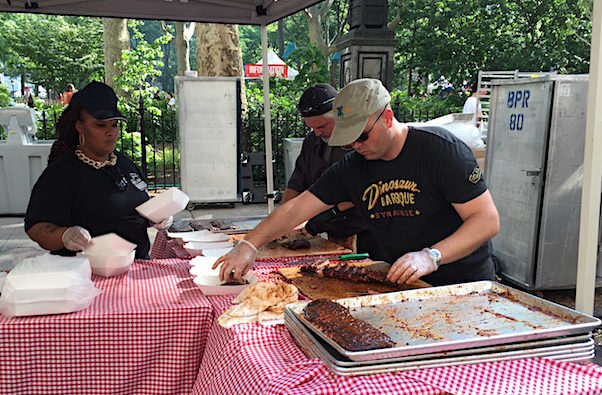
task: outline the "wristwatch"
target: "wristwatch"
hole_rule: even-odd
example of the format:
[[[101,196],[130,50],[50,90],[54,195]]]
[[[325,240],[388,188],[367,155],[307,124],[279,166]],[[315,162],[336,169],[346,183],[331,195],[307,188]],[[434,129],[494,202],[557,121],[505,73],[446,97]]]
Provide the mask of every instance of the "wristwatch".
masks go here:
[[[440,267],[441,261],[441,254],[439,250],[438,249],[430,248],[424,248],[423,251],[427,253],[429,257],[434,264],[435,266],[435,270],[436,270]]]

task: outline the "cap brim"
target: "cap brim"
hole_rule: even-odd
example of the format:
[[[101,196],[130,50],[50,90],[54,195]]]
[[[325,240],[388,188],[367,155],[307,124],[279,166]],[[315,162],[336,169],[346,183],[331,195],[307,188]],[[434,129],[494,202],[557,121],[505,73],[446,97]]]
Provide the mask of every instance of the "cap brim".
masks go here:
[[[339,122],[335,122],[335,126],[328,142],[328,146],[340,146],[349,145],[356,141],[363,131],[366,126],[368,122],[369,117],[364,118],[366,119],[355,121],[343,120]]]
[[[102,112],[90,113],[95,119],[104,121],[109,120],[118,120],[127,121],[125,117],[118,111],[114,111],[116,112]]]

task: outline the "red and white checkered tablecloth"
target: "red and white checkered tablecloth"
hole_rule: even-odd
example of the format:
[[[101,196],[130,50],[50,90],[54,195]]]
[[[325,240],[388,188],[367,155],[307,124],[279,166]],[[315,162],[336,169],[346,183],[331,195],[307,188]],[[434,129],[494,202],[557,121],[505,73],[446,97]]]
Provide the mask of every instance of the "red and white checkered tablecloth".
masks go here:
[[[263,394],[267,395],[286,394],[302,395],[323,394],[372,394],[431,395],[448,393],[459,395],[503,395],[602,394],[602,367],[591,364],[581,365],[542,359],[530,359],[394,373],[349,377],[338,376],[331,372],[321,360],[308,358],[295,344],[288,331],[283,325],[265,327],[258,324],[237,325],[228,330],[221,328],[214,320],[209,332],[206,350],[193,391],[194,395],[229,394]],[[278,259],[256,263],[255,271],[260,280],[270,279],[269,272],[278,267]],[[229,305],[232,297],[220,296],[209,296],[217,318]],[[290,260],[282,260],[281,266]]]
[[[110,278],[93,276],[93,282],[102,292],[86,310],[69,314],[13,318],[0,315],[0,394],[189,394],[198,372],[210,324],[213,318],[213,310],[208,300],[192,282],[187,261],[174,259],[145,261],[136,260],[127,274]]]
[[[165,230],[159,230],[157,233],[154,241],[151,248],[150,257],[151,259],[155,259],[176,258],[189,259],[193,257],[174,239],[169,238]]]

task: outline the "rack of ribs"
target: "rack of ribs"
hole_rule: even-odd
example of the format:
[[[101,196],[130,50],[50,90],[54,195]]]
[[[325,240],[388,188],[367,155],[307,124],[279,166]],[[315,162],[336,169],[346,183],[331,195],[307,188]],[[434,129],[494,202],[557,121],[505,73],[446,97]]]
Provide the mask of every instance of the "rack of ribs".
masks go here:
[[[360,282],[385,284],[393,286],[397,286],[399,285],[389,280],[388,280],[385,273],[378,271],[372,270],[366,267],[353,266],[346,264],[331,264],[330,261],[323,261],[319,260],[309,265],[303,266],[299,269],[303,272],[320,274],[325,277],[349,280]]]
[[[358,319],[352,316],[347,308],[340,304],[327,299],[318,299],[309,303],[303,310],[303,316],[327,336],[344,348],[350,351],[363,351],[376,349],[389,348],[396,346],[390,337],[376,328],[364,321]]]

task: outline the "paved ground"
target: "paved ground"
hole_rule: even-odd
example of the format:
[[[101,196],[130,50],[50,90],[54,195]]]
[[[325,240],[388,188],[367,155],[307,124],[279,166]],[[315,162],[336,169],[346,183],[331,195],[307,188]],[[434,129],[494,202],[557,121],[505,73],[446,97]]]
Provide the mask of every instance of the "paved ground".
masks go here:
[[[28,238],[23,230],[23,217],[0,217],[0,271],[7,271],[17,262],[25,257],[41,253],[43,250]],[[252,204],[246,205],[238,204],[232,205],[219,205],[197,206],[191,211],[184,211],[177,215],[176,218],[216,219],[267,215],[267,204]],[[536,293],[541,297],[569,307],[574,308],[575,290],[563,290],[561,291],[545,291]],[[595,335],[596,345],[596,358],[592,361],[602,366],[602,330],[598,330]],[[595,316],[602,316],[602,288],[597,288],[595,303]],[[155,229],[149,228],[149,235],[152,242],[156,233]]]

